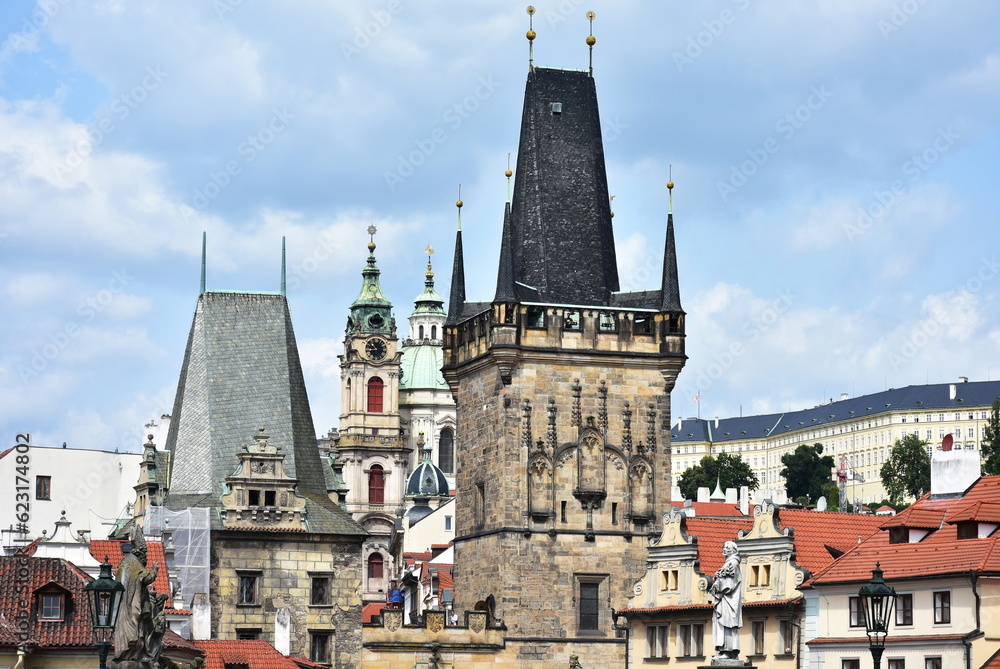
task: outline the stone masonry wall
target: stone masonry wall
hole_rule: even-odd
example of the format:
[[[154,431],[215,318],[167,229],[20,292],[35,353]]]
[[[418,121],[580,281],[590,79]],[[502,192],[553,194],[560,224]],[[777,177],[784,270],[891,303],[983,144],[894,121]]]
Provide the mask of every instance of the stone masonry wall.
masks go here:
[[[273,539],[233,532],[213,532],[211,550],[211,580],[212,638],[235,639],[237,629],[261,629],[260,637],[274,644],[275,615],[280,608],[289,609],[291,616],[291,655],[310,657],[310,631],[330,631],[331,666],[341,669],[352,669],[359,666],[361,647],[361,601],[359,595],[361,579],[360,540],[345,540],[326,535],[277,535]],[[236,603],[240,572],[260,573],[257,605],[240,605]],[[315,574],[332,574],[331,603],[327,606],[310,606],[311,575]]]

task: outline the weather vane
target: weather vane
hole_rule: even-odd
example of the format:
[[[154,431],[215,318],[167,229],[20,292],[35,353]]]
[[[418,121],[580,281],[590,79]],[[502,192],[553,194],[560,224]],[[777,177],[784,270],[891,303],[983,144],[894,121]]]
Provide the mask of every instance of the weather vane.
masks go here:
[[[373,242],[373,238],[377,231],[377,229],[372,223],[367,229],[367,231],[370,236],[370,241]]]
[[[424,251],[425,254],[428,255],[428,262],[430,262],[430,257],[434,252],[434,250],[431,244],[428,244],[427,248]]]

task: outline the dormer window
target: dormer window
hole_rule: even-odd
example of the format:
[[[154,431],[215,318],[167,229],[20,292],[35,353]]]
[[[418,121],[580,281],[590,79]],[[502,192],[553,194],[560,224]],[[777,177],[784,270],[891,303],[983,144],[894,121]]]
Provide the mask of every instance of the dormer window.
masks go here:
[[[974,521],[970,521],[964,522],[957,523],[957,539],[973,539],[978,538],[979,533],[978,530],[978,524]]]
[[[889,543],[892,544],[908,543],[909,539],[907,527],[893,527],[889,529]]]
[[[61,621],[64,619],[65,603],[65,595],[58,593],[42,593],[39,597],[39,618],[44,621]]]

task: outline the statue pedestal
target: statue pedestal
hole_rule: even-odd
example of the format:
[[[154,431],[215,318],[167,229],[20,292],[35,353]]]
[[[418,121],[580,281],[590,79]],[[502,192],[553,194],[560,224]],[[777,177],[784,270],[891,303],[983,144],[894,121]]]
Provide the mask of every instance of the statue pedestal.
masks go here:
[[[699,665],[697,669],[716,669],[720,667],[738,667],[742,669],[753,669],[755,665],[748,661],[740,659],[724,659],[722,660],[712,660],[709,665]]]

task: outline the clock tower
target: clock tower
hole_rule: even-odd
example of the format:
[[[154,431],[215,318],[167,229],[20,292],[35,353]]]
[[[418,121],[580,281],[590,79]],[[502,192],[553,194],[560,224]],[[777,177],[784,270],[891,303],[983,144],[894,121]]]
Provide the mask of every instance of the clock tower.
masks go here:
[[[382,292],[379,281],[380,271],[376,264],[374,236],[376,228],[370,225],[367,263],[362,272],[363,280],[360,293],[350,307],[341,362],[341,403],[339,451],[344,464],[343,475],[349,490],[346,500],[347,510],[370,534],[364,545],[363,556],[365,563],[362,592],[364,601],[384,601],[392,566],[389,550],[389,539],[398,509],[402,509],[410,452],[402,436],[399,411],[399,391],[401,360],[392,305]]]

